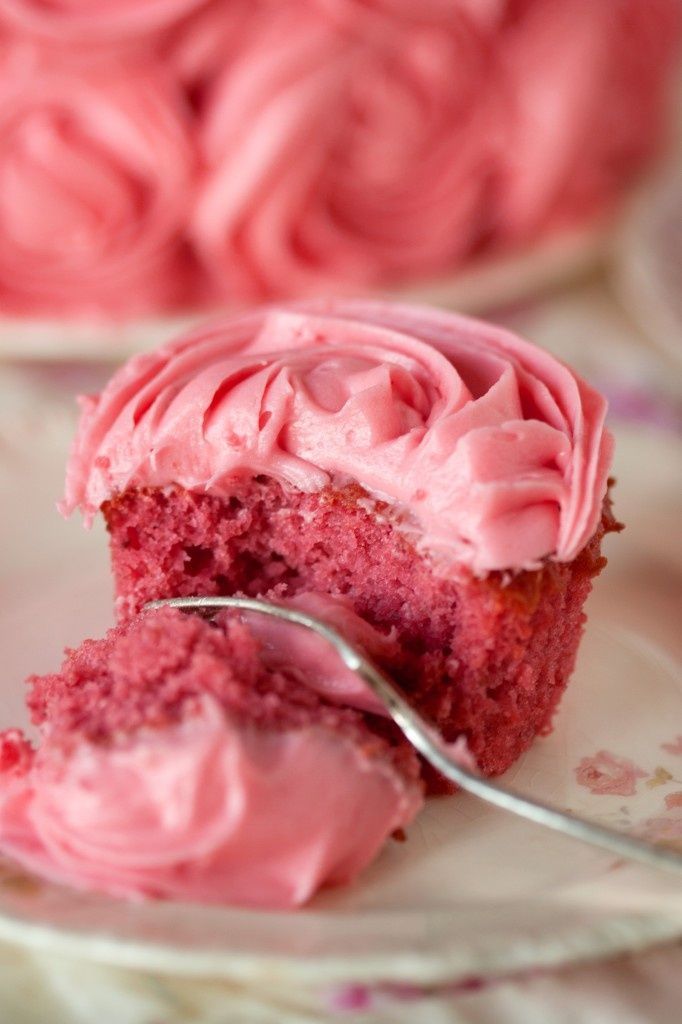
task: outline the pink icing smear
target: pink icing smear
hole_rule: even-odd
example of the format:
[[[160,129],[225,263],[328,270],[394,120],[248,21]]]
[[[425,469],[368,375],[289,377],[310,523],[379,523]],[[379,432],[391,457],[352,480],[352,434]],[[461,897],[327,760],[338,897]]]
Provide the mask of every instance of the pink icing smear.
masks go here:
[[[405,784],[391,767],[367,758],[350,739],[312,725],[298,730],[259,731],[240,728],[208,698],[194,716],[174,726],[108,748],[82,742],[68,756],[46,742],[26,770],[5,775],[0,793],[0,838],[3,851],[43,876],[81,888],[99,888],[115,895],[147,895],[278,908],[300,905],[321,886],[349,882],[371,861],[393,830],[410,822],[423,800],[418,786]]]
[[[492,570],[537,568],[544,557],[570,562],[596,531],[614,445],[604,425],[606,403],[602,396],[552,356],[505,330],[472,319],[420,307],[365,301],[320,301],[269,307],[217,322],[149,354],[135,357],[116,374],[99,397],[87,398],[68,468],[63,513],[80,507],[89,520],[106,500],[127,489],[173,485],[227,496],[236,474],[266,474],[292,488],[313,492],[352,477],[374,497],[388,502],[423,546],[447,565],[464,565],[480,575]]]

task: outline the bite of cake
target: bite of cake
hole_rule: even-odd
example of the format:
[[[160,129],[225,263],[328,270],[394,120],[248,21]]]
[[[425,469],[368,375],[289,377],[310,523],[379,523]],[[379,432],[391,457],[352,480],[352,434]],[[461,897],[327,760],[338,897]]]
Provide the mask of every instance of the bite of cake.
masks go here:
[[[298,628],[284,623],[271,632],[268,620],[222,614],[212,622],[168,608],[136,616],[68,654],[59,673],[30,679],[29,706],[41,737],[37,750],[16,730],[0,738],[0,841],[3,851],[44,876],[82,888],[98,888],[122,896],[148,896],[284,908],[304,903],[320,886],[349,882],[368,864],[391,834],[409,824],[423,801],[417,757],[409,744],[381,718],[339,703],[356,699],[357,680],[343,668],[333,650],[313,636],[293,637]],[[320,694],[331,686],[335,685],[335,702]]]

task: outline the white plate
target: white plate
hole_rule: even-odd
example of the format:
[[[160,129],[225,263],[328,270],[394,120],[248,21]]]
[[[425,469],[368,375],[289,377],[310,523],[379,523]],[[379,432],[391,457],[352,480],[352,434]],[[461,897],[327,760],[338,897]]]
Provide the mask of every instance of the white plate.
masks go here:
[[[167,972],[296,985],[375,980],[436,984],[476,974],[505,972],[630,949],[682,935],[682,898],[678,878],[612,862],[612,858],[480,805],[467,796],[431,800],[404,844],[393,843],[355,886],[322,894],[305,910],[294,913],[270,913],[154,902],[133,904],[46,884],[7,863],[0,872],[0,936],[25,944],[110,963]],[[621,469],[642,463],[638,485],[624,485],[618,511],[627,518],[644,496],[658,511],[656,538],[633,522],[629,534],[612,541],[614,587],[606,574],[575,673],[552,736],[538,742],[508,775],[515,787],[615,826],[648,828],[672,842],[682,842],[682,812],[673,795],[682,793],[682,755],[675,738],[682,730],[682,683],[670,658],[632,621],[633,587],[642,557],[650,561],[655,544],[668,573],[664,588],[679,581],[679,562],[670,559],[661,497],[670,485],[670,470],[656,458],[657,442],[626,434],[621,444]],[[0,500],[4,542],[0,555],[1,728],[24,720],[21,679],[28,673],[56,666],[62,646],[102,632],[111,618],[105,543],[100,530],[86,535],[77,522],[61,523],[51,508],[58,489],[68,424],[60,413],[52,420],[43,412],[40,426],[27,419],[22,433],[0,429]],[[655,616],[660,628],[667,621],[661,605]],[[618,792],[593,794],[587,784]],[[609,787],[599,770],[612,776]]]

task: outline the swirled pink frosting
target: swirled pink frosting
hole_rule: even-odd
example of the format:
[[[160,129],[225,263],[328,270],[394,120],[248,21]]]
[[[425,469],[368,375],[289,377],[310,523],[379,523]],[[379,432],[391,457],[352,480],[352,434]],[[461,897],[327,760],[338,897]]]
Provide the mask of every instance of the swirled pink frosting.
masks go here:
[[[0,308],[4,312],[55,312],[113,316],[140,314],[190,301],[189,259],[179,234],[187,213],[194,172],[194,154],[188,131],[187,112],[161,65],[120,60],[89,68],[44,62],[31,47],[10,47],[0,58]]]
[[[292,6],[277,5],[239,32],[240,46],[209,87],[198,135],[204,166],[189,235],[219,293],[231,299],[325,294],[443,272],[483,252],[518,247],[548,231],[584,222],[609,206],[658,143],[665,116],[666,74],[679,37],[680,9],[668,0],[506,0],[423,0],[316,0]]]
[[[90,518],[108,498],[131,487],[164,487],[171,484],[225,496],[236,473],[267,474],[290,487],[312,492],[349,478],[393,506],[395,514],[423,548],[439,555],[440,563],[465,565],[480,575],[492,569],[535,569],[546,556],[565,562],[574,558],[594,533],[600,518],[613,442],[604,425],[606,401],[558,360],[508,332],[481,322],[425,308],[350,300],[270,307],[219,322],[149,354],[134,358],[116,374],[100,396],[86,399],[67,472],[64,513],[80,507]]]
[[[336,16],[307,3],[276,8],[245,35],[244,48],[212,88],[198,138],[205,166],[190,233],[207,271],[223,294],[254,299],[270,295],[318,294],[413,274],[429,274],[456,263],[473,247],[481,231],[481,215],[494,159],[495,122],[489,92],[480,88],[490,70],[487,61],[492,45],[476,21],[459,9],[435,23],[419,13],[405,21],[381,13],[379,20]]]
[[[53,40],[70,42],[76,40],[89,43],[95,40],[109,41],[117,37],[133,37],[165,28],[193,10],[205,6],[207,0],[48,0],[0,0],[0,16],[24,31],[45,36]]]
[[[82,888],[99,888],[116,895],[154,895],[205,902],[223,902],[272,907],[296,906],[308,900],[320,886],[348,882],[371,861],[392,831],[409,823],[422,803],[419,785],[406,783],[390,765],[368,757],[351,739],[312,725],[301,729],[271,732],[238,727],[207,697],[193,716],[172,727],[140,734],[107,747],[81,741],[68,751],[50,742],[49,732],[35,755],[20,738],[4,737],[3,759],[15,761],[15,770],[5,768],[0,789],[0,847],[30,869],[52,879]]]
[[[450,274],[463,264],[525,250],[549,237],[602,223],[665,141],[669,88],[681,37],[682,9],[679,0],[154,0],[0,0],[1,54],[27,44],[33,52],[33,70],[22,78],[10,61],[0,61],[0,244],[17,266],[16,288],[7,272],[0,282],[0,310],[26,314],[137,316],[148,311],[309,295],[345,294]]]

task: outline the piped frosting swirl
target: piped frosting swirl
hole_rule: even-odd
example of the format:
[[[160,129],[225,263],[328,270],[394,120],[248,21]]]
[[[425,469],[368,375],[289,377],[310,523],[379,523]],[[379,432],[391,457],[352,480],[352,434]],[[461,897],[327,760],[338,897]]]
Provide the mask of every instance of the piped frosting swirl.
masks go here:
[[[314,492],[351,477],[372,496],[390,503],[426,549],[438,554],[440,563],[465,566],[475,572],[537,568],[544,558],[572,561],[594,533],[600,518],[613,442],[604,425],[606,401],[560,361],[509,332],[478,321],[421,307],[362,301],[316,302],[268,307],[214,323],[156,351],[130,360],[98,397],[87,397],[68,469],[63,511],[68,514],[79,506],[90,519],[107,499],[129,488],[177,486],[227,496],[236,474],[268,474],[290,487]]]

